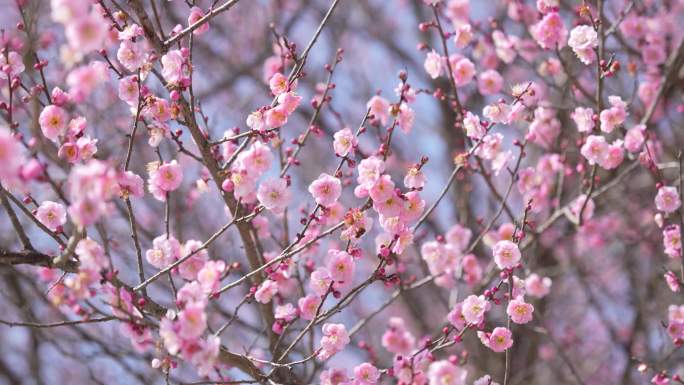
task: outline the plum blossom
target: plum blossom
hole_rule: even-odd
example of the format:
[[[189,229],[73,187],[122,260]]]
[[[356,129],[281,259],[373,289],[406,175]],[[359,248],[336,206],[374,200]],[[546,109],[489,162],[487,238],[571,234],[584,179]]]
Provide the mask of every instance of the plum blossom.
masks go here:
[[[342,189],[340,180],[326,173],[322,173],[318,178],[311,183],[308,189],[314,198],[317,204],[325,207],[329,207],[339,199]]]
[[[572,48],[573,51],[582,62],[587,65],[591,64],[595,60],[596,56],[594,50],[598,45],[598,35],[592,26],[585,25],[580,25],[573,28],[570,32],[570,36],[567,44]]]
[[[353,133],[350,129],[346,127],[334,133],[333,147],[336,155],[342,157],[353,154],[354,148],[358,145],[358,141]]]
[[[508,305],[506,310],[508,315],[512,321],[518,324],[523,324],[527,323],[531,321],[533,316],[534,308],[531,304],[524,302],[523,298],[518,297],[511,300]]]
[[[328,359],[335,354],[343,350],[346,345],[349,344],[350,340],[348,332],[343,324],[325,323],[322,328],[323,336],[320,341],[321,349],[317,356],[318,359],[323,361]]]
[[[436,51],[432,50],[432,51],[428,53],[424,62],[424,67],[426,71],[431,78],[435,79],[441,75],[443,70],[443,63],[442,65],[443,60],[441,56]]]
[[[282,212],[290,202],[291,198],[291,192],[287,185],[287,181],[281,178],[270,178],[261,183],[257,191],[257,198],[262,205],[267,209],[277,214]]]
[[[468,372],[460,366],[457,366],[447,360],[439,360],[430,364],[428,372],[429,385],[465,385]]]
[[[513,268],[520,262],[521,258],[521,253],[518,247],[518,245],[508,240],[501,240],[495,244],[493,250],[494,260],[496,264],[499,269],[509,269]]]
[[[488,302],[484,296],[480,296],[470,295],[463,301],[461,309],[463,317],[468,323],[477,325],[484,321],[484,313],[488,310],[490,306]]]
[[[54,231],[59,227],[64,225],[66,222],[66,210],[63,205],[52,201],[43,201],[38,208],[36,212],[36,218],[43,224],[51,230]]]
[[[680,207],[681,203],[679,194],[676,187],[668,186],[660,187],[655,198],[655,204],[657,209],[666,213],[671,213],[675,211]]]
[[[65,110],[60,107],[53,105],[47,105],[41,112],[39,116],[39,124],[44,136],[56,143],[58,138],[66,133],[68,121],[68,116]]]
[[[502,352],[513,346],[512,332],[508,329],[504,327],[496,327],[491,333],[480,331],[476,332],[479,338],[483,344],[495,352]]]

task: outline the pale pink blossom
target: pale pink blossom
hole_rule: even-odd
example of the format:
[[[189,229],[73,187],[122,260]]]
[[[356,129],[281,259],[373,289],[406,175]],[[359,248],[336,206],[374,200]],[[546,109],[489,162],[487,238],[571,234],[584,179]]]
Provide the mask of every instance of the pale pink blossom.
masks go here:
[[[195,6],[190,9],[190,13],[187,21],[188,27],[193,25],[205,16],[204,11],[200,8]],[[200,36],[199,35],[203,34],[209,30],[209,22],[205,22],[193,31],[193,34]]]
[[[269,80],[269,87],[273,95],[277,96],[284,93],[288,91],[289,85],[288,80],[286,76],[279,72],[273,75]]]
[[[571,30],[568,44],[577,56],[584,64],[589,65],[595,60],[596,56],[594,50],[598,45],[598,35],[594,28],[588,25],[578,25]]]
[[[527,294],[534,297],[538,298],[542,298],[549,294],[552,283],[552,280],[547,277],[541,277],[535,273],[534,274],[529,275],[525,281],[525,289]]]
[[[323,172],[319,177],[310,184],[308,190],[314,198],[317,204],[326,207],[330,206],[336,202],[339,198],[342,190],[341,181],[337,178]]]
[[[501,240],[495,244],[493,250],[494,260],[496,264],[499,269],[509,269],[513,268],[520,262],[521,258],[521,253],[518,247],[518,245],[508,240]]]
[[[481,72],[478,77],[478,88],[479,92],[483,95],[492,95],[498,93],[501,89],[503,85],[503,77],[495,70],[492,69]]]
[[[570,116],[573,120],[577,126],[578,132],[591,132],[595,125],[594,118],[594,111],[590,108],[577,107]]]
[[[461,309],[463,317],[468,323],[477,325],[484,321],[484,313],[488,310],[490,305],[483,295],[480,296],[470,295],[463,301]]]
[[[62,204],[51,201],[43,201],[36,211],[36,218],[43,224],[51,230],[54,231],[59,227],[64,225],[66,222],[66,210]]]
[[[385,99],[381,97],[376,95],[371,98],[366,107],[370,110],[370,114],[374,115],[374,120],[379,121],[383,125],[387,124],[387,122],[389,115],[389,102]]]
[[[471,82],[471,81],[475,75],[475,67],[473,63],[467,58],[463,58],[452,64],[453,75],[454,81],[458,87],[464,86]]]
[[[286,180],[279,178],[270,178],[261,183],[257,191],[257,198],[262,205],[267,209],[277,214],[282,212],[290,202],[292,197],[290,189],[288,188]]]
[[[681,203],[679,194],[676,187],[668,186],[660,187],[655,198],[655,204],[657,209],[666,213],[671,213],[675,211],[680,207]]]
[[[441,75],[443,71],[443,60],[440,54],[433,50],[428,53],[424,62],[424,68],[428,74],[433,79],[435,79]]]
[[[352,256],[346,252],[333,249],[328,251],[328,260],[327,267],[331,279],[336,282],[340,282],[346,284],[350,283],[352,281],[355,268],[355,264]]]
[[[354,148],[358,145],[358,141],[352,130],[346,127],[334,133],[333,147],[336,155],[342,157],[353,154]]]
[[[504,327],[496,327],[491,333],[487,333],[482,331],[478,331],[477,334],[483,344],[488,347],[492,350],[496,352],[502,352],[513,346],[512,332],[508,329]]]
[[[454,365],[454,364],[447,360],[439,360],[431,363],[428,370],[429,385],[465,385],[468,372],[463,367]]]
[[[162,56],[161,60],[162,68],[162,77],[168,82],[178,84],[186,78],[185,59],[180,50],[172,50]]]
[[[512,321],[518,324],[523,324],[527,323],[531,321],[533,317],[534,308],[531,304],[527,303],[520,297],[511,300],[508,305],[506,310],[508,315]]]
[[[322,328],[323,336],[320,341],[321,349],[318,354],[317,358],[321,360],[326,360],[343,349],[350,341],[349,335],[344,325],[343,324],[325,323]]]
[[[265,304],[270,302],[272,298],[278,291],[278,286],[276,282],[272,280],[268,279],[263,281],[255,293],[255,298],[257,302]]]
[[[65,110],[60,107],[53,105],[47,105],[41,112],[39,116],[39,124],[44,136],[54,142],[57,142],[58,138],[66,133],[68,121],[68,116]]]
[[[375,366],[368,362],[364,362],[354,368],[355,385],[372,385],[377,384],[380,377],[380,371]]]

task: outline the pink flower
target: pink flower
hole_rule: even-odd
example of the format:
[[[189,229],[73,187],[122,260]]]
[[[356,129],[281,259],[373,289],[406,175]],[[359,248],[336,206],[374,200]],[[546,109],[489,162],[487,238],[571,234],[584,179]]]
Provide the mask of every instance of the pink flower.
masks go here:
[[[71,204],[68,209],[68,213],[74,223],[80,226],[88,226],[93,224],[99,220],[102,215],[106,212],[106,207],[105,202],[89,197],[84,197]]]
[[[480,296],[470,295],[463,302],[461,309],[463,318],[469,323],[475,325],[479,324],[484,321],[484,313],[488,310],[490,305],[483,295]]]
[[[25,68],[21,55],[14,51],[10,51],[7,55],[0,55],[0,70],[10,77],[16,76],[24,72]]]
[[[542,48],[547,49],[553,49],[564,44],[567,35],[567,31],[558,12],[552,12],[545,15],[541,21],[531,27],[531,33],[533,37]]]
[[[200,284],[205,293],[212,293],[219,289],[218,288],[222,275],[224,272],[226,267],[225,262],[221,261],[207,261],[201,269],[197,274],[197,280]]]
[[[609,146],[604,137],[599,135],[589,135],[580,150],[581,154],[586,158],[590,165],[599,164],[603,163],[608,156]]]
[[[609,96],[609,102],[613,106],[600,112],[600,130],[607,133],[613,132],[614,128],[620,125],[626,120],[627,114],[626,110],[627,106],[625,102],[618,96]]]
[[[473,382],[473,385],[499,385],[499,383],[493,381],[490,375],[484,375],[478,379]],[[538,0],[538,4],[539,3],[545,0]]]
[[[570,115],[573,120],[577,126],[578,132],[591,132],[594,127],[595,127],[595,123],[593,119],[594,111],[590,108],[577,107],[571,115]]]
[[[422,189],[425,184],[427,179],[423,172],[416,166],[409,168],[403,182],[406,187],[410,189]]]
[[[273,155],[269,147],[261,142],[256,141],[250,149],[239,154],[237,158],[242,168],[256,176],[260,176],[271,167],[273,159]]]
[[[663,231],[663,236],[664,250],[666,254],[672,258],[677,258],[681,256],[682,241],[681,236],[680,229],[679,225],[673,225],[666,227]]]
[[[310,184],[308,190],[314,198],[317,204],[326,207],[328,207],[335,203],[340,197],[342,188],[339,179],[325,173],[322,173],[319,177]]]
[[[431,363],[428,370],[429,385],[466,385],[467,371],[461,367],[453,364],[447,360],[439,360]]]
[[[415,337],[407,330],[403,319],[396,317],[391,317],[388,322],[388,328],[382,336],[382,346],[388,351],[392,353],[405,355],[410,353],[415,344]]]
[[[385,174],[380,177],[373,185],[370,189],[369,192],[370,197],[375,201],[382,201],[388,199],[394,195],[395,191],[395,185],[390,176]]]
[[[176,190],[182,182],[183,178],[183,172],[181,167],[176,160],[170,161],[172,162],[162,164],[157,170],[153,172],[150,178],[150,185],[151,185],[165,193]]]
[[[475,115],[468,111],[463,121],[464,126],[466,130],[466,134],[469,138],[474,139],[480,139],[486,134],[486,130],[480,121],[479,117]]]
[[[97,147],[98,139],[93,139],[88,136],[82,136],[77,140],[76,144],[78,148],[78,152],[79,156],[82,161],[86,161],[92,158],[97,152]]]
[[[443,61],[442,57],[434,49],[428,53],[424,62],[424,67],[426,71],[431,78],[435,79],[441,75],[443,70],[443,64],[442,66]]]
[[[317,357],[321,360],[326,360],[343,349],[351,341],[344,325],[342,324],[325,323],[322,328],[323,336],[320,343],[322,349],[320,351]]]
[[[79,149],[76,143],[70,142],[66,142],[59,148],[58,152],[58,156],[66,160],[71,163],[77,162],[79,158]]]
[[[352,281],[354,272],[355,264],[352,256],[346,252],[333,249],[328,251],[328,260],[327,267],[330,277],[333,281],[347,284]]]
[[[299,105],[301,101],[302,97],[295,94],[295,93],[291,91],[289,92],[282,93],[277,97],[278,102],[284,110],[288,115],[293,113]]]
[[[131,106],[137,107],[139,95],[139,86],[137,76],[132,75],[127,77],[122,78],[119,82],[118,94],[119,98],[127,103]]]
[[[462,49],[468,46],[471,41],[473,36],[472,32],[472,28],[470,24],[464,24],[457,28],[454,38],[454,43],[457,48]]]
[[[678,277],[671,271],[667,271],[664,275],[667,284],[671,291],[676,293],[680,291],[680,281]]]
[[[0,164],[2,165],[0,168],[0,181],[7,181],[18,178],[20,170],[25,161],[24,153],[21,143],[15,138],[7,127],[0,127]]]
[[[627,131],[625,135],[624,142],[625,149],[633,153],[640,151],[645,139],[644,133],[646,129],[646,126],[642,124],[638,124]]]
[[[188,26],[193,25],[205,16],[205,14],[201,8],[195,6],[190,9],[190,13],[187,20]],[[209,24],[210,23],[206,22],[192,32],[195,35],[199,35],[203,34],[209,30]]]
[[[64,225],[66,222],[66,211],[63,205],[52,201],[43,201],[36,211],[36,218],[43,224],[51,230],[54,231],[59,227]]]
[[[117,58],[122,65],[131,72],[135,72],[145,63],[147,56],[143,45],[144,43],[139,41],[133,42],[130,40],[123,40],[121,43],[117,52]]]
[[[182,246],[182,257],[185,257],[190,254],[194,253],[190,258],[186,259],[183,263],[178,266],[178,274],[184,279],[190,281],[197,279],[197,274],[204,266],[208,259],[208,254],[206,250],[196,251],[202,246],[202,242],[195,240],[188,240]]]
[[[358,164],[357,168],[359,176],[358,175],[357,181],[359,184],[368,189],[372,187],[380,177],[380,176],[385,169],[384,161],[380,158],[374,157],[371,157],[364,159]]]
[[[373,96],[367,104],[367,108],[370,108],[370,113],[374,116],[374,120],[378,120],[383,125],[387,124],[387,121],[389,116],[388,112],[389,106],[389,102],[385,99],[377,95]]]
[[[369,363],[365,362],[354,368],[355,385],[372,385],[377,383],[380,377],[380,371],[373,365]]]
[[[509,124],[509,117],[513,108],[505,103],[499,101],[488,105],[483,108],[483,116],[489,120],[494,123]]]
[[[539,11],[540,12],[544,14],[555,11],[558,11],[559,4],[559,0],[537,0],[536,4]]]
[[[354,153],[354,148],[358,145],[358,141],[355,135],[350,129],[346,127],[334,133],[333,147],[336,155],[342,157],[346,156]]]
[[[465,319],[462,312],[463,304],[461,303],[457,303],[452,310],[448,313],[447,318],[448,322],[453,326],[459,330],[464,328],[468,323]]]
[[[552,284],[552,280],[547,277],[541,277],[533,272],[525,281],[525,289],[527,294],[534,297],[538,298],[542,298],[548,294],[550,290]]]
[[[483,159],[489,160],[493,160],[499,153],[502,147],[503,137],[500,133],[486,134],[481,140],[480,146],[476,149],[475,154]]]
[[[265,118],[265,114],[260,111],[255,111],[249,114],[246,120],[246,125],[251,129],[257,131],[263,131],[266,125]]]
[[[598,35],[592,26],[585,25],[579,25],[571,30],[568,44],[583,63],[587,65],[591,64],[595,60],[596,56],[594,50],[598,45]]]
[[[324,268],[320,268],[311,273],[310,277],[309,286],[315,294],[322,297],[327,293],[330,288],[331,283],[333,282],[329,272]]]
[[[263,281],[255,293],[255,298],[257,302],[265,304],[270,302],[272,298],[278,291],[278,286],[276,282],[272,280],[266,279],[268,280]]]
[[[83,54],[102,48],[107,35],[110,23],[103,18],[101,8],[97,7],[97,9],[93,9],[89,15],[73,20],[69,20],[65,26],[65,34],[71,48]]]
[[[462,58],[452,65],[454,81],[458,87],[463,86],[467,84],[472,80],[475,75],[475,67],[473,63],[467,58]]]
[[[316,316],[316,312],[321,301],[319,296],[312,294],[310,294],[304,297],[303,297],[298,300],[298,307],[299,313],[301,318],[305,320],[312,320]]]
[[[66,111],[60,107],[53,105],[48,105],[41,111],[39,118],[39,123],[44,136],[56,143],[60,135],[64,135],[67,129],[68,117]]]
[[[483,72],[478,76],[478,88],[479,92],[483,95],[492,95],[497,93],[501,90],[503,83],[503,79],[499,72],[495,70],[490,69]]]
[[[161,57],[162,71],[162,75],[165,80],[170,83],[179,84],[184,80],[186,76],[184,68],[185,64],[185,59],[180,50],[172,50]]]
[[[501,240],[495,244],[493,250],[494,260],[496,264],[501,270],[514,268],[521,260],[521,254],[518,245],[508,240]]]
[[[144,182],[142,178],[134,173],[130,171],[125,171],[127,172],[120,173],[117,180],[119,187],[119,194],[124,197],[132,195],[136,197],[140,197],[144,196]]]
[[[150,264],[159,269],[162,269],[179,259],[181,255],[181,246],[177,239],[172,236],[167,238],[166,235],[160,235],[153,240],[153,248],[146,251],[146,259]]]
[[[508,329],[504,327],[496,327],[491,333],[487,333],[480,331],[476,332],[478,336],[484,345],[488,347],[492,350],[496,352],[502,352],[510,348],[513,344],[512,336],[512,332]]]
[[[664,186],[659,188],[658,192],[655,198],[655,204],[657,209],[666,213],[671,213],[675,211],[680,207],[681,203],[679,195],[677,188],[670,186]]]
[[[283,73],[278,72],[271,77],[269,81],[269,87],[273,95],[277,96],[284,93],[288,91],[289,85],[287,77],[282,74]]]
[[[202,303],[191,302],[186,304],[182,311],[178,314],[178,322],[179,328],[178,335],[182,338],[192,340],[200,337],[207,327],[207,318],[204,306]]]
[[[527,323],[531,321],[533,317],[534,308],[531,304],[525,303],[521,296],[510,301],[508,305],[506,310],[508,315],[512,321],[518,324],[523,324]]]
[[[595,209],[595,204],[593,200],[589,198],[586,194],[581,194],[571,203],[570,208],[570,212],[574,218],[574,220],[579,220],[579,214],[582,209],[582,219],[585,220],[591,219],[593,217]]]
[[[283,211],[286,206],[290,203],[291,197],[291,192],[288,188],[285,180],[281,178],[272,178],[266,180],[260,184],[257,193],[257,198],[262,205],[267,209],[272,211],[277,214]]]
[[[283,126],[287,124],[288,118],[288,113],[283,106],[277,106],[279,107],[272,108],[266,111],[265,116],[265,121],[266,125],[270,128],[278,128]]]

